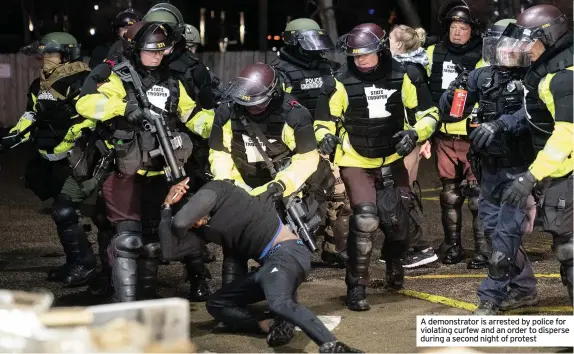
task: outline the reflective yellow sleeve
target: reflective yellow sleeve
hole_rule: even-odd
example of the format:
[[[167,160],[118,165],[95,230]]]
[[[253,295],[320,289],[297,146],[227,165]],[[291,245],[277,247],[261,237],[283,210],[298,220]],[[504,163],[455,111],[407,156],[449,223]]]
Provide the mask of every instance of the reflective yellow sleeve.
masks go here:
[[[10,130],[10,134],[17,134],[22,131],[29,127],[35,120],[35,112],[25,112],[18,121],[16,125]],[[25,141],[28,140],[30,136],[30,131],[23,136],[21,140],[21,141]]]
[[[285,87],[285,86],[284,82],[282,85],[285,92],[290,93],[291,93],[292,89],[292,87]]]
[[[574,160],[570,156],[573,151],[573,143],[572,138],[574,133],[573,124],[566,122],[556,122],[553,133],[548,140],[543,150],[539,152],[535,160],[530,167],[530,171],[535,178],[539,180],[549,176],[554,177],[561,177],[572,171],[574,166]]]
[[[188,121],[184,122],[186,127],[192,132],[200,136],[205,139],[208,139],[210,136],[215,114],[214,110],[210,110],[202,109],[196,113]]]
[[[431,45],[426,49],[426,53],[429,63],[426,67],[425,67],[427,71],[427,75],[429,75],[430,77],[433,61],[433,55],[435,47],[435,45]]]
[[[416,123],[413,128],[417,133],[419,137],[419,141],[423,141],[429,138],[437,128],[439,120],[438,108],[434,106],[424,110],[417,110],[415,113]],[[418,107],[418,100],[416,87],[412,83],[406,73],[404,77],[402,89],[402,96],[403,104],[406,108],[415,109]]]
[[[329,101],[329,109],[331,118],[335,118],[335,119],[329,121],[319,120],[315,120],[313,124],[316,138],[319,143],[323,139],[325,135],[329,133],[335,135],[337,130],[337,123],[336,118],[342,119],[344,113],[347,109],[349,104],[348,97],[344,86],[342,83],[335,79],[336,83],[336,89]]]
[[[179,96],[178,109],[181,117],[185,117],[189,116],[196,105],[196,103],[187,93],[184,87],[181,82],[177,82],[179,83]]]
[[[475,69],[481,68],[482,67],[489,66],[489,63],[484,60],[484,58],[481,58],[479,62],[476,64]]]
[[[212,174],[216,180],[230,179],[236,181],[236,184],[243,186],[245,184],[229,152],[210,149],[209,157],[210,169]],[[229,121],[222,127],[223,133],[223,146],[229,151],[231,151],[232,134],[231,121]]]
[[[85,95],[78,100],[76,104],[76,111],[84,117],[104,121],[117,116],[121,116],[125,114],[126,105],[125,97],[127,95],[122,82],[118,76],[113,72],[109,77],[109,81],[98,87],[98,93]]]

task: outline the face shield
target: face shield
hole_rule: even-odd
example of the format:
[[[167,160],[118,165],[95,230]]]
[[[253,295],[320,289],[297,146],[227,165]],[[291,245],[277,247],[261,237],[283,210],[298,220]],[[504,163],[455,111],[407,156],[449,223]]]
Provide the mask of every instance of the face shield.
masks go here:
[[[340,51],[345,52],[347,56],[359,56],[378,52],[384,49],[385,41],[384,37],[380,38],[371,31],[364,29],[363,30],[351,31],[351,32],[340,37],[338,42]]]
[[[251,80],[243,77],[239,77],[232,81],[224,93],[224,97],[228,97],[238,104],[243,106],[250,107],[254,110],[264,110],[272,99],[273,93],[277,84],[277,79],[275,78],[270,86],[266,86],[260,82],[255,80]]]
[[[488,63],[492,63],[495,59],[496,53],[496,48],[499,41],[499,37],[484,37],[483,39],[482,56],[484,61]]]
[[[283,33],[284,39],[286,43],[291,43],[295,44],[297,43],[301,46],[303,50],[310,51],[325,51],[333,49],[334,45],[331,39],[324,31],[320,30],[307,30],[305,31],[287,31]]]
[[[526,67],[532,64],[528,55],[536,40],[531,37],[532,33],[530,29],[524,28],[513,24],[509,24],[501,36],[496,45],[496,52],[495,56],[491,61],[491,65],[494,65],[506,67]]]

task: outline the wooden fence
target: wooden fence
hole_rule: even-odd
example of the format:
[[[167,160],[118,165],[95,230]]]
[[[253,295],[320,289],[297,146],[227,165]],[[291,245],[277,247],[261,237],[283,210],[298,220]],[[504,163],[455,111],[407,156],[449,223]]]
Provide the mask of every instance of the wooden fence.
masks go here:
[[[33,80],[38,77],[41,66],[41,62],[35,58],[26,56],[22,54],[0,54],[0,126],[10,127],[14,125],[24,111],[26,106],[28,89]],[[217,76],[225,83],[234,78],[238,75],[242,68],[249,64],[259,62],[270,63],[275,60],[277,56],[276,52],[246,52],[208,52],[199,54],[200,58],[213,72]],[[90,58],[83,58],[86,62]]]

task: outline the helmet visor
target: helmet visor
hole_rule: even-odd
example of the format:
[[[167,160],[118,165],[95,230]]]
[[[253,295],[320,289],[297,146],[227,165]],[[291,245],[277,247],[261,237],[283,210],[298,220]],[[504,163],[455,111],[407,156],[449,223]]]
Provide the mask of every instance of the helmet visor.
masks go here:
[[[267,102],[271,99],[273,91],[278,80],[273,80],[273,84],[270,86],[266,86],[257,81],[242,77],[239,77],[232,81],[226,90],[224,94],[225,97],[229,97],[235,102],[240,105],[250,107],[259,105]]]
[[[534,43],[531,39],[524,40],[506,37],[501,37],[496,46],[496,56],[491,60],[491,65],[510,67],[527,67],[531,65],[531,61],[528,54]]]
[[[484,61],[488,63],[492,63],[495,60],[496,52],[497,45],[499,41],[499,37],[484,37],[483,39],[482,56]]]
[[[335,47],[333,42],[329,36],[325,32],[321,30],[309,30],[305,31],[288,31],[283,34],[286,41],[299,43],[304,50],[309,51],[319,51],[330,50]]]
[[[380,38],[370,30],[362,30],[360,31],[353,31],[343,36],[339,39],[340,49],[345,52],[347,56],[359,56],[377,52],[383,49],[384,45],[384,38]]]

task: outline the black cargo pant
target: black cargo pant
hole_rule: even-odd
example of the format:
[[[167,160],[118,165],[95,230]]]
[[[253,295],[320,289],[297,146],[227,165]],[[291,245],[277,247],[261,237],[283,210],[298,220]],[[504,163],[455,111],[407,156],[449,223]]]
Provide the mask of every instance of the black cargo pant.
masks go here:
[[[290,240],[279,243],[261,260],[262,266],[255,271],[247,274],[225,285],[208,299],[206,304],[207,310],[216,320],[224,323],[233,331],[252,332],[256,333],[260,331],[258,319],[246,309],[247,305],[267,300],[270,309],[274,314],[282,317],[300,328],[318,345],[335,341],[335,337],[313,313],[306,307],[297,303],[296,291],[311,270],[311,255],[301,240]]]

